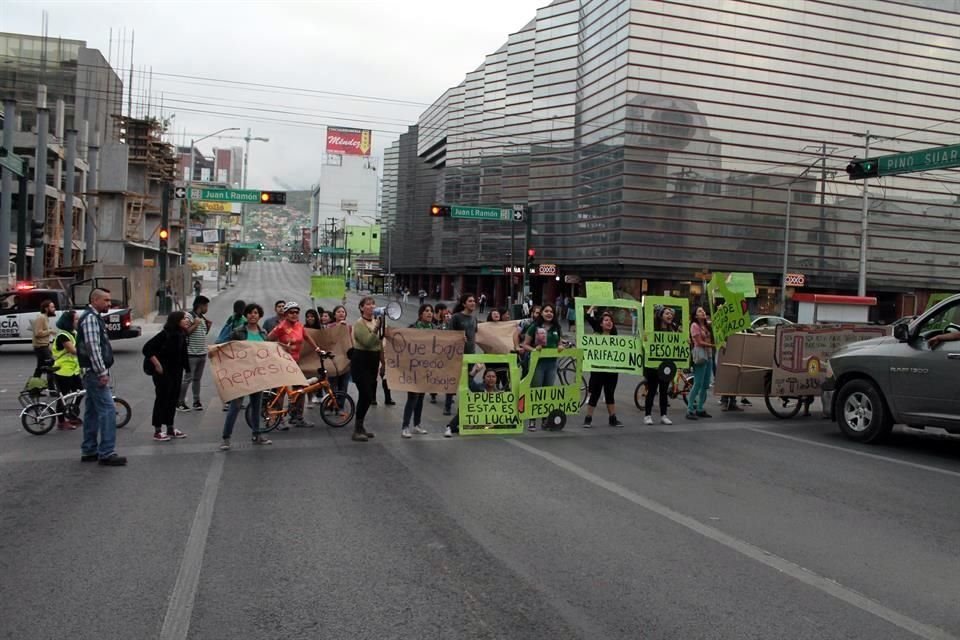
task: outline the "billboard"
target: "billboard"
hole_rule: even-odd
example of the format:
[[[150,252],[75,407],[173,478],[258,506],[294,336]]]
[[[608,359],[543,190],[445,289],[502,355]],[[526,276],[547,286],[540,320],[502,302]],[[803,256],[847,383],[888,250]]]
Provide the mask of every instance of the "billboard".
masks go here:
[[[336,154],[370,156],[372,144],[372,137],[371,130],[349,128],[327,127],[326,150],[327,154]]]

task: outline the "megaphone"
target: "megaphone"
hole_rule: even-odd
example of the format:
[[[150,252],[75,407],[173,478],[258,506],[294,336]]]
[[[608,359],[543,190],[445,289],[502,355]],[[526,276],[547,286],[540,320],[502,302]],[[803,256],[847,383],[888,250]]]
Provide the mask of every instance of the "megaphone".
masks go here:
[[[384,316],[388,319],[394,321],[400,319],[402,312],[402,308],[400,304],[394,301],[385,306],[377,307],[374,310],[374,317],[377,318]]]

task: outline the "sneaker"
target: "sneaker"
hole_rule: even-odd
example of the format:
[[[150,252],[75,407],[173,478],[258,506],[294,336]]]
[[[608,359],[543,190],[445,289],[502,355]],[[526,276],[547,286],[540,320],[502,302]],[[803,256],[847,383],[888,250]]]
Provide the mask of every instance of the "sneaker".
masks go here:
[[[446,416],[451,416],[452,414],[451,410],[449,409],[444,409],[443,411],[443,415]]]
[[[153,436],[153,440],[159,442],[165,442],[173,439],[168,435],[162,432],[155,432]]]
[[[752,406],[752,404],[749,399],[745,398],[742,398],[741,400],[741,404],[745,406]]]
[[[528,423],[528,431],[529,431],[533,432],[537,430],[536,420],[530,420]]]
[[[585,416],[584,421],[582,427],[586,429],[588,429],[592,428],[592,417],[590,416]]]
[[[311,400],[311,404],[317,405],[315,404],[320,404],[321,401],[319,396],[314,396]]]
[[[690,412],[688,411],[685,416],[687,420],[697,420],[698,418],[695,412]]]
[[[673,424],[672,420],[668,417],[664,415],[665,416],[661,416],[660,421],[661,424],[666,425],[671,425]]]
[[[225,412],[229,411],[229,403],[224,403],[223,406],[222,410]]]
[[[70,422],[66,421],[57,424],[57,428],[60,430],[73,430],[77,429],[77,425]]]
[[[370,403],[370,406],[378,406],[378,402],[375,400]]]
[[[98,464],[104,466],[123,466],[127,464],[127,460],[126,457],[120,456],[114,453],[109,456],[105,458],[99,459]]]
[[[432,395],[430,399],[430,403],[433,404],[437,404],[437,397],[434,395]]]
[[[609,427],[621,428],[625,426],[616,416],[612,416],[609,422]]]
[[[202,404],[199,400],[198,400],[193,403],[192,409],[196,411],[202,411],[204,408]]]
[[[412,432],[413,434],[420,435],[424,435],[429,434],[427,430],[418,425],[413,427]]]
[[[182,402],[177,404],[176,409],[178,411],[183,412],[187,412],[191,411],[190,407],[189,407],[184,403]]]
[[[252,438],[252,443],[256,445],[273,445],[272,441],[266,438],[262,435],[257,435]]]
[[[712,415],[707,412],[703,410],[696,412],[696,416],[699,418],[712,418]]]
[[[360,442],[367,442],[368,438],[364,433],[355,430],[352,436],[352,440]]]
[[[82,454],[81,458],[81,462],[94,462],[98,461],[98,454],[94,453],[95,454]]]
[[[230,439],[224,438],[219,448],[221,450],[225,451],[230,449],[231,448]]]
[[[391,399],[392,400],[386,400],[384,404],[388,406],[393,406],[397,404],[396,402]]]
[[[412,438],[412,434],[409,428],[402,428],[401,433],[401,437],[407,439]]]
[[[171,438],[180,439],[186,438],[187,436],[186,434],[176,429],[168,430],[166,435]]]
[[[445,427],[445,428],[443,436],[446,438],[450,438],[454,435],[450,426]]]
[[[647,414],[644,418],[644,424],[647,425],[653,425],[654,423],[652,416],[648,415]]]

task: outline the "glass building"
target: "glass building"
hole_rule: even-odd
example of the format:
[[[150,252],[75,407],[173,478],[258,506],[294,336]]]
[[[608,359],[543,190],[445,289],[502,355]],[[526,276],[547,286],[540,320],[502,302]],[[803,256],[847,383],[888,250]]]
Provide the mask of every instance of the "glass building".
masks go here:
[[[849,181],[845,168],[852,157],[863,157],[867,140],[871,157],[960,143],[956,105],[960,88],[960,3],[944,0],[855,3],[716,0],[557,0],[544,8],[458,84],[439,97],[395,145],[397,194],[390,241],[392,271],[413,290],[441,286],[443,295],[482,290],[502,301],[511,286],[504,268],[524,263],[524,225],[429,218],[430,202],[503,206],[524,202],[530,209],[535,262],[558,265],[558,277],[532,277],[535,298],[582,292],[577,282],[612,278],[621,293],[638,298],[646,292],[698,296],[703,272],[753,271],[759,288],[755,311],[777,311],[786,242],[788,272],[806,275],[806,291],[856,293],[861,252],[863,181]],[[881,299],[875,315],[886,318],[913,311],[929,291],[960,291],[959,222],[960,182],[955,169],[871,179],[868,186],[867,292]]]

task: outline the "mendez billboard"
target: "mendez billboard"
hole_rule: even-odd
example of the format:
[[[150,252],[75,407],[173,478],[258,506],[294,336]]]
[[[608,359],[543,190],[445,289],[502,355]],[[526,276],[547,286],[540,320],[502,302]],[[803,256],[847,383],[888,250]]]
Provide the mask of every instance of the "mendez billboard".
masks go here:
[[[370,156],[372,136],[371,130],[327,127],[326,152],[337,154]]]

